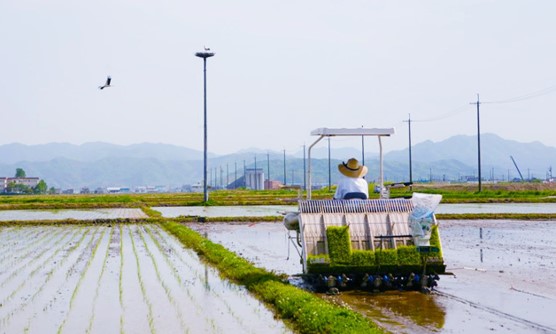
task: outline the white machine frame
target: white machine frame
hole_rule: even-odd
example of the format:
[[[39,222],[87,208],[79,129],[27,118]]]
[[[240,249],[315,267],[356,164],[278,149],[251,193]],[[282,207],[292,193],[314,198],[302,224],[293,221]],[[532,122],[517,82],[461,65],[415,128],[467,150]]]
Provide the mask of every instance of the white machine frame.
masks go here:
[[[379,184],[381,196],[384,192],[383,158],[382,137],[387,137],[395,134],[395,128],[319,128],[312,131],[310,135],[320,136],[314,143],[309,146],[308,151],[308,164],[307,175],[308,185],[306,195],[307,200],[311,199],[312,184],[311,161],[311,151],[314,146],[325,137],[346,136],[375,136],[378,138],[379,146]]]

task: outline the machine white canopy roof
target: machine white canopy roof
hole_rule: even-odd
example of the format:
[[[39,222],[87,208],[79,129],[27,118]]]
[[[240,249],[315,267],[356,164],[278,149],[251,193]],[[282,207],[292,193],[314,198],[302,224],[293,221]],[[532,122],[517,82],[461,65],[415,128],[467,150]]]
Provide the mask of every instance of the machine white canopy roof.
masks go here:
[[[342,136],[376,136],[379,143],[379,185],[381,190],[384,189],[383,162],[383,152],[381,138],[384,136],[389,136],[395,134],[395,128],[319,128],[312,131],[310,135],[320,136],[313,144],[309,146],[308,155],[308,167],[307,176],[308,182],[307,195],[307,199],[311,199],[312,182],[311,163],[311,150],[317,143],[325,137]]]
[[[310,135],[325,136],[389,136],[396,133],[394,128],[319,128],[312,131]]]

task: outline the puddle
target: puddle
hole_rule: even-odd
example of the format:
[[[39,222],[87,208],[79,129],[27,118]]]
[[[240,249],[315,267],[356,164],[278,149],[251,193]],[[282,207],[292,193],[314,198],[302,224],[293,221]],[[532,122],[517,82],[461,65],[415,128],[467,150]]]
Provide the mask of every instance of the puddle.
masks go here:
[[[216,271],[202,263],[194,252],[186,249],[173,237],[156,225],[77,225],[28,227],[0,227],[0,290],[0,333],[141,333],[148,332],[171,333],[290,333],[283,323],[274,319],[273,314],[243,288],[221,279]]]

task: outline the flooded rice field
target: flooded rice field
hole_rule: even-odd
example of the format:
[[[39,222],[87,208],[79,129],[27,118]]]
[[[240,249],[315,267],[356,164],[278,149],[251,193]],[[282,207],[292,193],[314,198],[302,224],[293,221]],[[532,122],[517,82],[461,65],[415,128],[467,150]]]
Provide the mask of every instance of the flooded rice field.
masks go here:
[[[170,218],[181,216],[227,217],[256,216],[277,216],[290,211],[298,211],[297,205],[268,205],[266,206],[219,206],[197,207],[153,207],[153,209],[161,212],[162,216]],[[434,213],[449,214],[510,213],[556,213],[556,203],[477,203],[449,204],[441,203]]]
[[[444,260],[451,275],[442,275],[437,290],[430,294],[391,291],[386,293],[376,293],[359,291],[343,292],[337,296],[322,296],[334,302],[347,305],[370,317],[392,332],[403,333],[556,333],[556,318],[553,314],[556,307],[556,227],[556,221],[465,220],[440,221]],[[280,223],[232,224],[192,224],[195,229],[204,233],[212,240],[220,243],[262,267],[291,275],[300,272],[302,268],[296,251],[289,246],[286,229]]]
[[[110,219],[127,218],[148,218],[146,214],[140,209],[134,208],[107,208],[103,209],[86,209],[72,210],[68,209],[54,210],[0,210],[0,221],[25,221],[48,220],[63,220],[67,219],[84,220]]]
[[[96,225],[36,226],[0,226],[0,329],[0,333],[241,333],[280,333],[289,332],[282,322],[274,320],[272,313],[242,288],[221,279],[216,271],[203,264],[194,252],[187,250],[172,236],[156,225],[100,224]]]
[[[297,205],[293,206],[279,205],[263,205],[259,206],[192,206],[170,207],[153,207],[152,209],[161,212],[163,217],[172,218],[180,216],[191,216],[214,217],[244,217],[277,216],[282,215],[286,212],[291,211],[297,211]]]

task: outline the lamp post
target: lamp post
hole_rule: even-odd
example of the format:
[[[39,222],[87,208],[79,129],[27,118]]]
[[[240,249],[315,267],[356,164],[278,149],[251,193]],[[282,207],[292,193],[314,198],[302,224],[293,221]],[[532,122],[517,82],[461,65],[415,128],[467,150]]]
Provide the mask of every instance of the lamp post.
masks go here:
[[[208,203],[207,180],[207,97],[206,90],[207,92],[206,85],[206,66],[207,58],[214,56],[214,52],[211,52],[209,48],[205,48],[205,51],[195,53],[195,56],[203,58],[203,63],[204,85],[204,158],[203,181],[203,187],[204,195],[203,199],[204,203]]]

